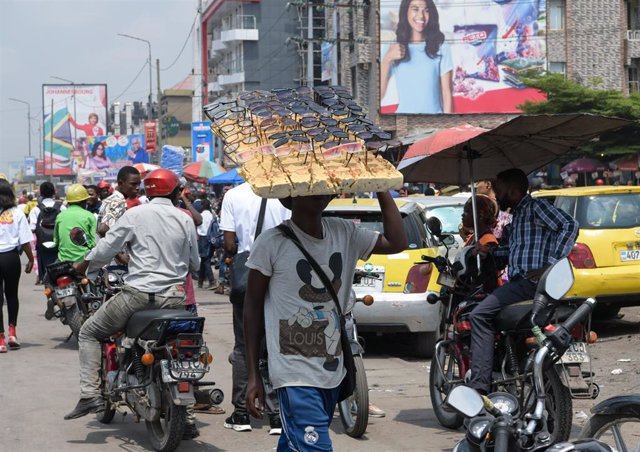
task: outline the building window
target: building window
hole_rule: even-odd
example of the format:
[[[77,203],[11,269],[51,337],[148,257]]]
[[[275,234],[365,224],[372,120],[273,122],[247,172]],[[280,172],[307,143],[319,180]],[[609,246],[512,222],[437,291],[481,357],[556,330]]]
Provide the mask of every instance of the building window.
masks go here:
[[[552,73],[559,73],[565,75],[566,75],[566,63],[562,62],[549,62],[548,65],[548,71]]]
[[[638,76],[639,71],[637,66],[630,66],[628,69],[629,91],[629,93],[636,93],[640,92],[640,82]]]
[[[565,25],[565,0],[549,0],[549,25],[551,30],[563,30]]]

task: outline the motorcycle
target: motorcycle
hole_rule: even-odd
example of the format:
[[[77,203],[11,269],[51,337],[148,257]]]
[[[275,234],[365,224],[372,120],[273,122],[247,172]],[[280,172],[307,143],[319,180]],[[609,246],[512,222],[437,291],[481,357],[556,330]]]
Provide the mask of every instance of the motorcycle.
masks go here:
[[[353,395],[337,404],[342,424],[347,435],[354,438],[360,438],[365,432],[368,424],[369,410],[368,384],[363,359],[364,349],[357,331],[356,320],[352,312],[356,302],[360,301],[369,307],[374,301],[373,297],[369,295],[365,295],[361,300],[358,300],[355,293],[352,289],[349,301],[344,312],[345,318],[345,327],[350,343],[356,370],[356,384]],[[368,272],[360,270],[356,270],[354,277],[354,284],[359,284],[363,278],[379,278],[378,274]]]
[[[592,415],[584,425],[578,437],[579,439],[594,438],[614,447],[618,451],[640,451],[640,441],[637,436],[640,429],[640,394],[630,394],[612,397],[601,402],[591,409]]]
[[[125,413],[129,410],[139,419],[144,419],[153,449],[163,452],[176,450],[182,438],[187,416],[187,407],[201,401],[197,389],[204,386],[215,386],[214,382],[201,381],[206,374],[213,359],[202,335],[205,319],[185,311],[170,309],[156,309],[136,312],[129,318],[123,335],[108,338],[102,342],[102,361],[100,375],[102,392],[105,402],[105,410],[97,414],[98,422],[109,424],[117,411]],[[220,404],[224,398],[223,392],[216,388],[207,393],[209,403]]]
[[[442,288],[439,295],[429,294],[427,301],[433,304],[441,302],[441,338],[436,344],[429,372],[429,386],[431,402],[435,415],[442,426],[454,429],[463,425],[464,417],[447,408],[444,402],[451,390],[469,379],[471,360],[470,352],[471,332],[470,312],[484,297],[483,283],[491,272],[479,272],[475,259],[469,252],[469,247],[459,253],[455,262],[449,262],[448,255],[435,257],[423,256],[423,260],[434,265],[439,271],[438,282]],[[534,385],[532,370],[535,355],[539,347],[527,321],[534,302],[526,301],[505,307],[494,320],[497,330],[493,370],[492,391],[506,391],[514,395],[523,409],[529,409],[535,402],[532,389]],[[591,371],[583,371],[582,366],[590,363],[588,344],[593,338],[587,328],[578,327],[572,333],[575,340],[566,354],[555,365],[545,368],[544,375],[548,429],[555,440],[567,440],[571,431],[572,415],[572,398],[596,398],[599,392]],[[551,303],[545,306],[537,322],[546,330],[551,330],[553,321],[565,320],[575,309],[576,305]],[[429,231],[446,245],[448,237],[441,234],[440,222],[435,218],[429,218],[428,223]],[[491,266],[485,261],[486,268]]]
[[[542,451],[553,452],[587,451],[591,452],[612,451],[606,444],[596,440],[581,440],[572,444],[554,434],[549,428],[548,391],[545,384],[547,369],[559,362],[576,341],[572,331],[584,323],[590,315],[596,303],[596,299],[588,299],[561,323],[553,325],[553,329],[541,330],[537,317],[544,314],[544,310],[558,301],[569,289],[573,282],[571,267],[567,259],[563,259],[546,271],[539,283],[536,295],[528,316],[532,332],[539,345],[532,358],[532,376],[534,385],[531,391],[535,405],[522,405],[514,395],[507,391],[497,391],[486,396],[482,396],[474,389],[461,385],[457,386],[450,391],[445,402],[450,407],[458,414],[468,419],[465,438],[454,447],[454,452],[501,452]]]

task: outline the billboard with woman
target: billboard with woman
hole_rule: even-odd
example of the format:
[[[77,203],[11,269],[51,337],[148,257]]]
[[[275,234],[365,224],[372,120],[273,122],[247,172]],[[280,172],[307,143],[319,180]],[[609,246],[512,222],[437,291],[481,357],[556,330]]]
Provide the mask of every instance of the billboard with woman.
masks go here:
[[[546,65],[545,25],[546,6],[545,0],[382,0],[380,10],[380,112],[386,114],[515,113],[519,111],[517,106],[527,100],[541,100],[544,96],[535,89],[525,87],[519,76],[526,70],[543,70]]]

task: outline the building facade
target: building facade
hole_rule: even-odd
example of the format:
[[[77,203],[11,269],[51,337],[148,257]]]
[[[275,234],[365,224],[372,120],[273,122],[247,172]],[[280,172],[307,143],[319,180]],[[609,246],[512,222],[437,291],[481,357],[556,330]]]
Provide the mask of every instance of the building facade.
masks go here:
[[[204,97],[209,103],[221,97],[232,97],[239,92],[246,90],[263,89],[267,90],[284,86],[300,85],[300,70],[298,54],[295,44],[288,39],[295,34],[297,27],[297,19],[295,9],[287,8],[287,0],[256,0],[250,1],[228,0],[211,0],[203,6],[201,23],[202,41],[202,65],[205,93]]]

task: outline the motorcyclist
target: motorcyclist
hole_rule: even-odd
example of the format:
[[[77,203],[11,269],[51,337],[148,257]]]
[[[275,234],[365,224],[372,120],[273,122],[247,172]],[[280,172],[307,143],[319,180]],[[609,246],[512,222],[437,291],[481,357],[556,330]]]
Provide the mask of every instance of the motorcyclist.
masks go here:
[[[56,219],[54,231],[54,241],[56,244],[58,252],[58,261],[64,261],[77,262],[83,260],[86,252],[94,247],[96,242],[96,219],[94,215],[86,209],[88,200],[90,197],[86,188],[79,184],[73,184],[68,188],[66,196],[67,209],[59,214]],[[74,239],[81,231],[85,238],[85,244],[79,244],[78,239]]]
[[[130,256],[129,269],[124,288],[84,323],[79,335],[80,379],[81,397],[73,411],[66,415],[64,419],[75,419],[90,413],[104,410],[104,401],[101,395],[99,372],[101,361],[100,340],[124,329],[130,316],[139,310],[163,308],[184,309],[185,290],[184,284],[188,271],[197,271],[199,263],[196,231],[190,218],[173,206],[179,195],[179,179],[173,172],[165,169],[151,171],[144,181],[145,190],[151,201],[126,212],[111,228],[107,234],[81,263],[74,264],[75,270],[82,274],[89,268],[99,268],[107,264],[121,249],[126,248]]]

